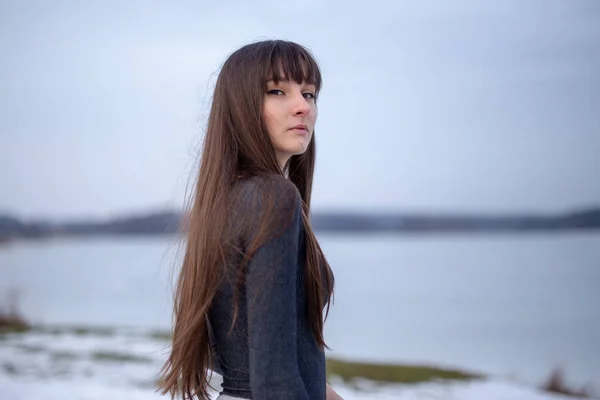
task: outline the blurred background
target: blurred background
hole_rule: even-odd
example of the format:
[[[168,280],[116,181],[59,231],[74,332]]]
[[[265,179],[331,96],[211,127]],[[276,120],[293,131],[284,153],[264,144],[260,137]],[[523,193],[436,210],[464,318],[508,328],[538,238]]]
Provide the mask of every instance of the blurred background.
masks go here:
[[[551,391],[585,396],[600,393],[600,61],[600,2],[595,0],[413,1],[224,1],[218,2],[2,0],[0,8],[0,399],[155,399],[153,383],[167,351],[173,277],[182,253],[175,228],[194,176],[212,91],[221,63],[237,48],[252,41],[275,38],[291,40],[307,46],[319,60],[324,80],[316,129],[317,153],[312,216],[317,235],[336,276],[336,298],[325,326],[331,384],[347,399],[552,399]]]

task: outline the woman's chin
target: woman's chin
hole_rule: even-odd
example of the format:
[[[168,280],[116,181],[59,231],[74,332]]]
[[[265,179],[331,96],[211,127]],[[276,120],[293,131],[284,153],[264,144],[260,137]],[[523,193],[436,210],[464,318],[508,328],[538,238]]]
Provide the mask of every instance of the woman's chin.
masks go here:
[[[309,145],[304,145],[296,144],[292,146],[287,146],[283,149],[278,149],[278,154],[284,154],[288,157],[294,156],[295,155],[299,155],[303,154],[306,150],[308,146]]]
[[[306,152],[307,147],[298,147],[295,151],[290,154],[294,155],[300,155]]]

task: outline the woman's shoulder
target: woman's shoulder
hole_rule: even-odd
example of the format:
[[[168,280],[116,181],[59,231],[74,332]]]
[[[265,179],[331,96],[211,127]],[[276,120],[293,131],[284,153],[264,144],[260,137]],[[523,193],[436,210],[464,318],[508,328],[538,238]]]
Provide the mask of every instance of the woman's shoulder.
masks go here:
[[[301,224],[302,202],[300,192],[294,184],[283,176],[271,175],[262,175],[241,179],[235,182],[232,192],[230,216],[234,231],[244,236],[252,235],[257,232],[268,231],[270,236],[276,235],[293,224]]]
[[[257,175],[250,177],[237,180],[234,184],[234,198],[236,205],[245,208],[249,208],[252,210],[261,209],[266,206],[270,206],[277,209],[294,208],[301,204],[301,197],[298,189],[295,184],[288,179],[280,175],[273,174],[267,175]]]

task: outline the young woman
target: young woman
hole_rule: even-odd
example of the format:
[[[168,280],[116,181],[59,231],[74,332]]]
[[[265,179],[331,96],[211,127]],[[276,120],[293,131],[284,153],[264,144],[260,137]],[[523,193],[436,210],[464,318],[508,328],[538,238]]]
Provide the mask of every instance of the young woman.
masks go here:
[[[317,117],[317,100],[321,84],[321,75],[317,63],[307,49],[295,43],[277,40],[249,44],[234,52],[223,65],[216,83],[192,206],[186,218],[187,244],[175,296],[173,341],[170,355],[161,372],[160,390],[174,397],[210,399],[209,373],[213,370],[224,377],[219,399],[296,400],[342,399],[326,384],[323,326],[333,293],[334,277],[311,228],[309,216],[315,157],[314,129]]]

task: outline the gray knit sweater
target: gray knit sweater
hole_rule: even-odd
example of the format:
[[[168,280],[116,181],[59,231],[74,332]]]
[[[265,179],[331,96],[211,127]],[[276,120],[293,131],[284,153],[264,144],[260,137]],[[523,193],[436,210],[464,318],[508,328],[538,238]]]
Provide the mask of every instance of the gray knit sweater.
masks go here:
[[[230,396],[260,400],[309,400],[326,400],[326,362],[323,350],[319,348],[313,337],[308,321],[303,276],[305,265],[305,248],[304,229],[301,217],[301,200],[298,190],[290,181],[280,176],[270,177],[255,177],[234,183],[232,197],[232,235],[237,245],[245,249],[262,221],[266,218],[272,238],[258,249],[248,264],[245,273],[245,281],[241,289],[238,315],[232,333],[228,335],[233,317],[233,299],[237,269],[241,256],[232,256],[224,281],[214,299],[208,316],[215,372],[223,376],[222,393]],[[269,216],[263,213],[270,198],[274,199],[274,212]]]

